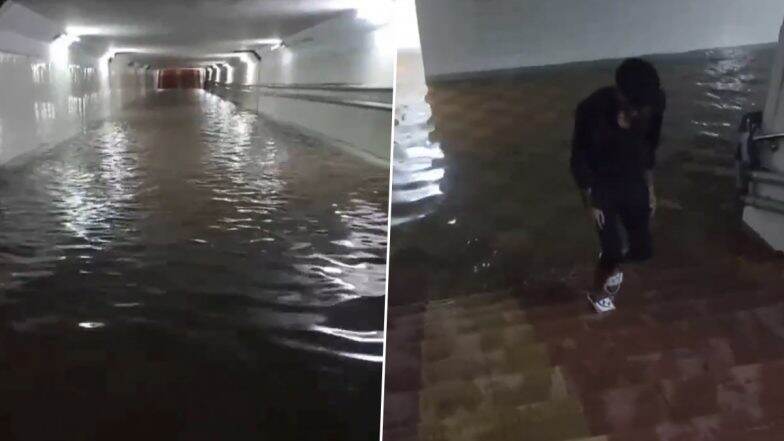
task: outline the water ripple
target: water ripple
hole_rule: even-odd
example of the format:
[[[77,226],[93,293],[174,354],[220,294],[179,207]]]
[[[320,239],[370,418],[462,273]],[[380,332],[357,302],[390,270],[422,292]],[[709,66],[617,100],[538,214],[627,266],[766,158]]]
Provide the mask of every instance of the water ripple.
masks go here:
[[[259,329],[272,341],[289,341],[293,332],[307,331],[305,336],[339,327],[345,336],[383,333],[383,311],[369,311],[361,299],[380,298],[384,293],[387,205],[386,171],[373,169],[299,134],[277,126],[206,93],[171,93],[162,93],[26,165],[3,173],[6,181],[0,190],[0,263],[0,292],[19,306],[11,314],[20,333],[56,320],[93,332],[128,322],[179,323],[179,311],[188,312],[191,334],[217,326]],[[347,340],[331,346],[329,341],[311,342],[298,336],[294,348],[372,358],[381,352],[381,339]],[[350,301],[345,315],[372,316],[363,329],[353,329],[344,317],[332,317],[331,308]]]

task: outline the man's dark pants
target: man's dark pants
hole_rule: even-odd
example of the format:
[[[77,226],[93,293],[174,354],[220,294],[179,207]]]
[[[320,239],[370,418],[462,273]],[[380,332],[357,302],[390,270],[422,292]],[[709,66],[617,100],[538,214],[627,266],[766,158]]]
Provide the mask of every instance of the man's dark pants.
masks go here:
[[[650,259],[653,254],[650,226],[651,211],[649,199],[649,191],[644,179],[626,179],[616,181],[599,183],[593,188],[592,197],[594,206],[603,211],[605,219],[604,227],[598,230],[602,254],[597,270],[595,282],[598,288],[602,287],[607,277],[617,270],[620,264],[626,262],[640,262]],[[628,240],[628,250],[624,251],[623,227],[626,231]]]

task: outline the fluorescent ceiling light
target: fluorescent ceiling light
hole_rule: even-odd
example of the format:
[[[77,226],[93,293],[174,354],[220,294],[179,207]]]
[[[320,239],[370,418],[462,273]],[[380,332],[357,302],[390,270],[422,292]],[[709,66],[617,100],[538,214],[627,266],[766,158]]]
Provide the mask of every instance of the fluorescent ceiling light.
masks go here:
[[[49,45],[50,59],[56,66],[63,67],[68,65],[70,56],[69,47],[75,42],[80,41],[78,37],[65,33],[64,33],[57,36]]]
[[[244,44],[253,45],[272,45],[272,46],[280,44],[283,41],[280,39],[274,38],[271,38],[267,39],[263,39],[247,40],[243,41]]]
[[[126,25],[120,25],[116,24],[96,26],[86,26],[76,24],[78,25],[68,25],[64,30],[69,34],[79,36],[113,36],[117,37],[122,36],[140,36],[145,35],[145,28],[140,26]]]
[[[393,3],[388,0],[363,0],[358,5],[356,9],[356,18],[366,21],[373,25],[382,25],[390,22],[393,14]]]
[[[239,51],[239,52],[217,53],[210,54],[206,55],[206,57],[213,58],[244,58],[249,55],[243,51]]]
[[[66,26],[66,33],[77,36],[96,35],[109,35],[108,29],[104,28],[84,26]]]
[[[72,44],[81,40],[78,36],[72,35],[66,32],[66,33],[61,34],[56,37],[51,44],[60,47],[68,48]]]

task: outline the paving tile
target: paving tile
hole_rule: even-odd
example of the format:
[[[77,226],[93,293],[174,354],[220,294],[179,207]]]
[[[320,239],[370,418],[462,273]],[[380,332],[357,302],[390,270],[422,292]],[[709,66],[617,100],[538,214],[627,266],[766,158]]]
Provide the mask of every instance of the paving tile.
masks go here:
[[[418,391],[407,391],[403,392],[386,392],[384,396],[384,427],[396,427],[403,426],[414,427],[418,424],[419,418],[418,410],[419,406],[419,395]]]
[[[661,392],[665,399],[674,419],[681,421],[690,419],[695,416],[715,414],[719,411],[718,396],[718,386],[715,378],[708,375],[704,375],[687,379],[669,380],[664,380],[660,382]]]
[[[611,433],[624,430],[630,430],[640,427],[651,427],[662,421],[670,420],[671,416],[666,402],[655,386],[651,385],[642,385],[609,390],[582,400],[585,413],[591,425],[592,433]]]

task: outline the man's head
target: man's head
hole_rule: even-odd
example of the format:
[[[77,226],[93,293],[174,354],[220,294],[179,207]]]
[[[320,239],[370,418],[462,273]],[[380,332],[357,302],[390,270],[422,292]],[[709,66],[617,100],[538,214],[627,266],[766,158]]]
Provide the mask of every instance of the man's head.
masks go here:
[[[625,60],[616,70],[615,75],[616,86],[631,107],[639,109],[646,107],[657,107],[661,98],[660,83],[658,72],[652,64],[639,58],[630,58]]]

